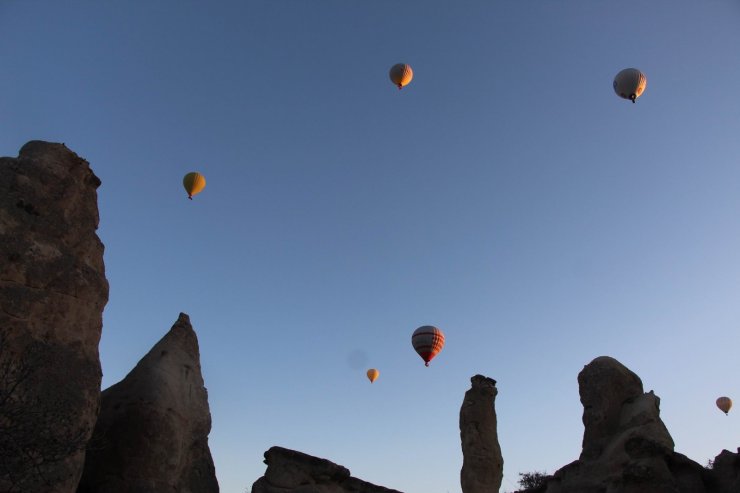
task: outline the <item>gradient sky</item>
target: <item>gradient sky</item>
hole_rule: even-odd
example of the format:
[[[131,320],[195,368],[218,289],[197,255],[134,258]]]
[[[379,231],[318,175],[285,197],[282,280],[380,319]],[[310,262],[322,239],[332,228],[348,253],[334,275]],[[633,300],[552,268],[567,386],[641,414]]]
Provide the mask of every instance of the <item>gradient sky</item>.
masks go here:
[[[98,189],[107,276],[111,285],[100,348],[105,388],[120,380],[185,311],[197,330],[213,422],[210,443],[222,492],[243,493],[264,471],[261,454],[274,444],[296,449],[345,465],[357,477],[409,493],[460,492],[461,451],[457,415],[471,376],[479,372],[498,380],[498,431],[505,461],[503,490],[515,490],[518,472],[557,469],[578,457],[583,434],[576,374],[594,357],[607,354],[621,360],[661,397],[661,414],[681,452],[703,464],[722,450],[740,446],[740,414],[725,416],[713,406],[719,394],[740,400],[740,193],[740,57],[740,5],[736,0],[566,1],[528,0],[453,0],[69,1],[0,0],[0,155],[15,156],[25,142],[35,139],[62,142],[87,160],[104,184]],[[447,336],[446,349],[426,368],[410,346],[411,332],[424,323],[439,326]],[[638,67],[648,76],[647,90],[634,106],[612,93],[612,77],[625,67]],[[207,176],[207,189],[190,202],[182,189],[182,175],[195,169]],[[388,68],[397,62],[411,63],[416,77],[400,92],[388,81]],[[364,377],[368,366],[382,373],[372,387]]]

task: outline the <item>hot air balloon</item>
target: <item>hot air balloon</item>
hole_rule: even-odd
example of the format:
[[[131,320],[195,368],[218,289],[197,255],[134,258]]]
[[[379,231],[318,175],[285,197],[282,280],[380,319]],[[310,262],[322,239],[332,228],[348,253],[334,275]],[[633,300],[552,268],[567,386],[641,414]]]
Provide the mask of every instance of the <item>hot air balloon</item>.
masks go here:
[[[188,198],[192,200],[193,196],[199,193],[204,189],[206,185],[206,181],[204,176],[197,172],[190,172],[185,175],[183,179],[183,185],[188,194]]]
[[[442,350],[445,341],[445,337],[442,331],[436,327],[432,326],[422,326],[415,330],[412,336],[412,344],[415,350],[425,362],[425,366],[429,366],[429,362]]]
[[[367,372],[367,376],[371,383],[372,383],[377,379],[379,375],[379,371],[376,369],[369,369]]]
[[[728,397],[724,396],[717,398],[716,403],[717,407],[727,415],[732,406],[732,400]]]
[[[399,63],[391,67],[389,74],[390,80],[397,86],[399,90],[410,83],[413,77],[413,72],[411,68],[408,64]]]
[[[615,77],[613,83],[614,90],[616,94],[625,99],[629,99],[634,103],[637,98],[644,92],[647,82],[646,77],[640,70],[633,68],[628,68],[619,72]]]

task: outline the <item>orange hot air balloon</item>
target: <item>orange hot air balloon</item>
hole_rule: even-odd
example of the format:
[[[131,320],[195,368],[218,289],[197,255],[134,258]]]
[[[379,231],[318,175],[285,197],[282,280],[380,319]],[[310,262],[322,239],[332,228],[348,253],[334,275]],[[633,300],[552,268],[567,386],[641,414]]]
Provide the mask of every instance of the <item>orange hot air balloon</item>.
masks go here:
[[[398,63],[393,66],[390,70],[389,75],[391,81],[397,86],[399,90],[409,84],[413,78],[413,72],[411,68],[408,64]]]
[[[183,179],[183,185],[188,194],[188,198],[192,200],[193,196],[199,193],[204,189],[206,185],[206,181],[204,176],[197,172],[190,172],[185,175]]]
[[[443,333],[439,328],[432,326],[422,326],[415,330],[412,336],[412,344],[414,349],[425,362],[425,366],[429,366],[429,362],[441,351],[444,346],[445,341],[445,337]]]
[[[377,379],[379,375],[379,371],[376,369],[369,369],[366,374],[371,383],[372,383]]]
[[[716,401],[716,406],[727,415],[732,406],[732,401],[729,397],[723,396],[719,397]]]

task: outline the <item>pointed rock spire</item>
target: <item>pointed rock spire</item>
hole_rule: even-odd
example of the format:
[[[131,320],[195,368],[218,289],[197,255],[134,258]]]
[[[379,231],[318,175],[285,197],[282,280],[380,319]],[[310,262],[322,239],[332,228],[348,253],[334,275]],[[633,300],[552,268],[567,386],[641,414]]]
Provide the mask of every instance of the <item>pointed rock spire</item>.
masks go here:
[[[207,441],[211,423],[207,394],[201,372],[197,337],[186,314],[181,313],[169,332],[155,345],[123,380],[103,392],[101,410],[86,460],[84,473],[78,493],[92,493],[113,491],[146,493],[173,492],[215,493],[219,491],[215,470]]]

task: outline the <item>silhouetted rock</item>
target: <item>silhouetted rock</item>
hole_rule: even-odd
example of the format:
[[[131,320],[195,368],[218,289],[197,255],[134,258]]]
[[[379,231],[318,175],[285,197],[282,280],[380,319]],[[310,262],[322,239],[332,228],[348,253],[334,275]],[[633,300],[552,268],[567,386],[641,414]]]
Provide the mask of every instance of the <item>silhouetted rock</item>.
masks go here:
[[[555,472],[548,480],[545,488],[538,488],[537,492],[558,493],[736,493],[739,491],[716,489],[716,482],[709,471],[682,455],[674,452],[674,443],[659,415],[660,399],[652,392],[644,393],[640,378],[612,357],[599,357],[584,367],[578,377],[580,398],[584,408],[583,419],[584,427],[583,450],[579,459]]]
[[[276,446],[265,452],[265,462],[268,466],[264,476],[258,479],[252,486],[252,493],[401,493],[396,490],[389,489],[366,482],[351,476],[348,469],[327,460],[296,451]]]
[[[99,221],[96,190],[101,183],[85,161],[62,144],[32,141],[21,148],[18,158],[0,158],[0,491],[59,493],[74,492],[82,472],[85,447],[93,429],[99,406],[101,374],[98,347],[102,325],[102,313],[108,298],[108,284],[104,274],[103,245],[96,234]]]
[[[197,337],[186,314],[181,313],[176,323],[123,380],[102,392],[101,411],[86,459],[84,474],[77,492],[84,493],[212,493],[220,491],[207,441],[211,426],[211,420],[206,391],[201,372]]]
[[[735,454],[724,449],[714,460],[711,472],[718,486],[718,491],[723,493],[740,492],[740,447]]]
[[[578,376],[580,399],[584,409],[582,420],[585,426],[582,447],[581,460],[598,458],[624,425],[621,418],[621,408],[626,403],[632,403],[643,395],[643,386],[639,377],[616,360],[606,356],[595,359],[580,372]],[[662,433],[658,440],[664,443],[665,447],[673,449],[673,441],[658,417],[658,399],[653,396],[644,411],[648,414],[647,420],[660,423]]]
[[[463,465],[461,471],[461,484],[463,493],[482,493],[499,492],[503,476],[503,460],[497,434],[497,420],[495,410],[495,399],[497,394],[496,381],[481,375],[475,375],[471,380],[471,388],[466,392],[460,411],[459,423],[463,456]]]

